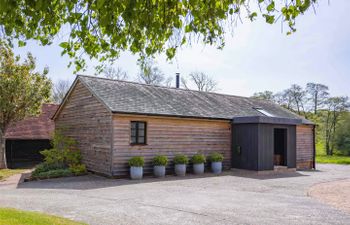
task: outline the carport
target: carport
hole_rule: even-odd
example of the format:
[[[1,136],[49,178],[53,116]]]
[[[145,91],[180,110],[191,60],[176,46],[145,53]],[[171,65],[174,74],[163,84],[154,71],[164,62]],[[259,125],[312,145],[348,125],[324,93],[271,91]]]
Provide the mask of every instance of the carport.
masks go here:
[[[302,123],[302,119],[296,119],[261,116],[253,116],[251,117],[235,117],[232,121],[232,167],[234,168],[260,171],[267,170],[273,170],[277,167],[296,168],[296,126]]]
[[[42,156],[40,153],[40,151],[51,148],[50,140],[54,131],[54,123],[51,119],[52,116],[57,109],[58,105],[54,104],[45,104],[42,106],[41,115],[34,117],[29,117],[15,123],[11,124],[5,133],[6,155],[7,168],[16,168],[31,167],[38,163],[42,161]]]

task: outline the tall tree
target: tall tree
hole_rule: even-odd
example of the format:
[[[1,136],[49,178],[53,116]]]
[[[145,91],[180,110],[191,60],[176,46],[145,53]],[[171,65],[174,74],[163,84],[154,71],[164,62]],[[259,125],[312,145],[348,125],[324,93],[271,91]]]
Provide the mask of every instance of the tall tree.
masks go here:
[[[334,139],[337,128],[338,122],[341,114],[346,111],[350,106],[348,99],[348,97],[332,97],[327,100],[327,107],[324,124],[325,146],[327,155],[333,155],[334,149]]]
[[[140,71],[138,75],[138,78],[141,83],[149,84],[154,85],[162,85],[165,79],[165,77],[162,71],[156,66],[154,61],[151,59],[146,59],[148,60],[140,64]]]
[[[273,102],[274,102],[275,98],[275,96],[273,92],[271,91],[266,91],[268,90],[262,92],[258,92],[254,93],[255,94],[251,97],[258,99],[267,100]]]
[[[342,114],[342,119],[340,120],[339,125],[335,134],[335,142],[337,149],[345,155],[349,155],[350,157],[350,112],[349,112]]]
[[[296,84],[293,84],[287,91],[288,94],[292,100],[295,107],[295,109],[299,115],[302,115],[302,112],[305,116],[305,109],[304,104],[306,100],[306,93],[304,89],[300,86]]]
[[[60,104],[68,91],[71,85],[71,82],[68,80],[60,80],[55,83],[54,82],[53,89],[53,98],[54,102]]]
[[[4,135],[7,128],[10,123],[20,120],[27,116],[38,112],[43,102],[45,102],[49,100],[51,92],[51,81],[46,76],[48,70],[46,69],[41,73],[35,72],[36,65],[33,56],[29,53],[22,64],[19,57],[15,57],[11,49],[6,45],[0,42],[0,168],[6,168],[6,161],[5,150]]]
[[[103,70],[103,74],[106,78],[110,79],[119,80],[128,80],[129,78],[128,74],[124,70],[119,67],[116,68],[112,67],[108,67]]]
[[[327,99],[329,95],[328,89],[329,90],[328,86],[322,84],[309,82],[311,83],[307,83],[306,90],[306,91],[310,97],[310,101],[311,101],[314,114],[317,114],[318,109],[324,104]]]
[[[281,1],[273,0],[257,1],[241,0],[219,1],[180,0],[157,1],[113,0],[82,0],[60,1],[31,1],[7,0],[0,3],[0,35],[10,41],[18,40],[20,46],[25,45],[25,40],[37,40],[43,45],[50,45],[64,28],[67,39],[59,44],[63,49],[62,54],[66,54],[74,60],[77,71],[86,66],[82,53],[86,54],[91,58],[97,58],[103,61],[117,58],[122,51],[130,51],[135,54],[140,54],[141,58],[145,55],[152,56],[165,52],[169,59],[173,58],[180,47],[199,39],[204,43],[222,48],[225,44],[225,29],[234,27],[235,21],[240,20],[245,13],[252,22],[260,14],[268,24],[273,24],[277,18],[282,18],[284,23],[289,27],[287,33],[294,32],[296,19],[318,0],[285,0],[280,5]]]
[[[184,78],[182,79],[182,83],[185,87],[185,88],[189,89],[189,87],[191,84],[195,86],[195,88],[199,91],[212,92],[218,89],[217,88],[218,83],[212,77],[208,75],[203,72],[193,72],[189,74],[188,79],[190,83],[190,85],[188,83],[186,79]]]
[[[276,103],[283,107],[287,109],[292,110],[293,101],[288,89],[281,92],[279,92],[274,95],[274,99]]]

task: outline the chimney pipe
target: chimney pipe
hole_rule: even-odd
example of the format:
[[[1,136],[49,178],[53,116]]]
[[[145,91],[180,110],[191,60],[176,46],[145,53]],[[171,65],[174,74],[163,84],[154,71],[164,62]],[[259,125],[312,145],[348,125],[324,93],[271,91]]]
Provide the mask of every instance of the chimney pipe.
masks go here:
[[[180,86],[180,73],[176,73],[176,88],[179,88]]]

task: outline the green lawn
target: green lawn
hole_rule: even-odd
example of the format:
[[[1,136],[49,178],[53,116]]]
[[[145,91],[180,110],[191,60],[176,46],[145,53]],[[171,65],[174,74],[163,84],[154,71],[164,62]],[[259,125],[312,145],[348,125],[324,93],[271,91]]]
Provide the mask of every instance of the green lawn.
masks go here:
[[[350,156],[343,156],[335,155],[331,156],[323,155],[317,155],[316,158],[316,162],[318,163],[322,163],[339,164],[346,164],[350,165]]]
[[[345,164],[350,165],[350,156],[346,156],[340,155],[339,154],[339,151],[335,150],[335,153],[338,153],[337,155],[330,156],[326,155],[326,153],[324,145],[322,142],[318,142],[316,145],[316,162],[319,163],[339,164]]]
[[[14,209],[6,208],[0,208],[0,225],[81,225],[85,224],[83,223],[74,222],[74,221],[59,217],[36,212],[23,211]]]
[[[0,169],[0,181],[5,179],[13,175],[24,172],[26,170],[24,169]]]

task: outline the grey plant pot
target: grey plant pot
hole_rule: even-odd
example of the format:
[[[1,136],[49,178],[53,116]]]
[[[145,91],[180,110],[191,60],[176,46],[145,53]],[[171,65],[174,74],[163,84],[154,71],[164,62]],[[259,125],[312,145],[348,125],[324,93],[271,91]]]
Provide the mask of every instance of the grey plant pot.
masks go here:
[[[212,162],[211,165],[211,169],[214,174],[220,174],[222,171],[222,162]]]
[[[130,175],[131,179],[136,180],[142,179],[143,175],[143,167],[130,167]]]
[[[204,163],[200,163],[202,164],[193,164],[193,168],[194,174],[203,174],[204,172]]]
[[[166,173],[166,171],[165,166],[154,166],[154,176],[157,177],[164,177]]]
[[[175,167],[175,174],[178,176],[185,176],[186,174],[186,164],[176,164]]]

